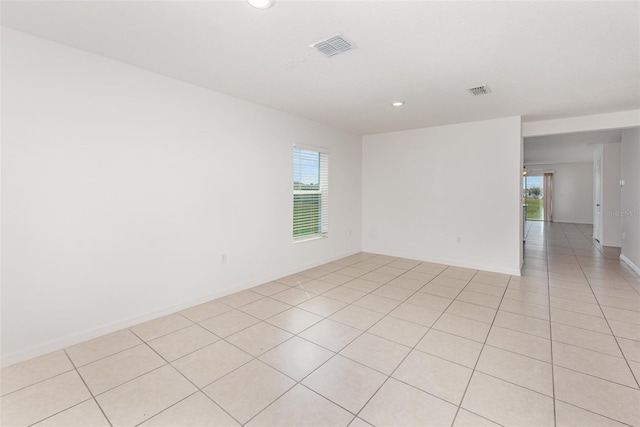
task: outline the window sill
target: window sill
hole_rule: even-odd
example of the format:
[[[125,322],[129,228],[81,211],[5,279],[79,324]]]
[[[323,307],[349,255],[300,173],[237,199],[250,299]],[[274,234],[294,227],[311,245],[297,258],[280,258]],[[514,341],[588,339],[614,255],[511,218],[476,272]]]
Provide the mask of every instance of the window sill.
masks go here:
[[[319,235],[313,235],[292,240],[294,244],[306,242],[316,240],[324,239],[328,238],[328,234],[323,234]]]

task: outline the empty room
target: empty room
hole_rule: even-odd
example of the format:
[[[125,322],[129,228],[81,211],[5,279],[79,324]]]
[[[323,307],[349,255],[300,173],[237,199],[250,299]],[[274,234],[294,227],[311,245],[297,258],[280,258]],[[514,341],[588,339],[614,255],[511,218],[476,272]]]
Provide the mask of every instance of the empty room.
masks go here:
[[[502,2],[238,0],[220,1],[1,1],[1,188],[0,423],[3,427],[264,426],[374,427],[393,426],[640,426],[640,1]]]

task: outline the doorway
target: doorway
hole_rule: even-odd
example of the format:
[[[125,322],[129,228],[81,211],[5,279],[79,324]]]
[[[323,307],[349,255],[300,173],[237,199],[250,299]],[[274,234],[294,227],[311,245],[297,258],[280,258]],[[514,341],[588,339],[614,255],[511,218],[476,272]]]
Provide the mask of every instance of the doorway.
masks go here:
[[[537,220],[541,221],[544,220],[544,180],[542,175],[533,175],[529,174],[524,177],[524,193],[526,209],[526,220]]]
[[[552,182],[553,172],[536,173],[525,175],[523,182],[524,187],[523,189],[526,208],[526,220],[552,221],[553,199]]]

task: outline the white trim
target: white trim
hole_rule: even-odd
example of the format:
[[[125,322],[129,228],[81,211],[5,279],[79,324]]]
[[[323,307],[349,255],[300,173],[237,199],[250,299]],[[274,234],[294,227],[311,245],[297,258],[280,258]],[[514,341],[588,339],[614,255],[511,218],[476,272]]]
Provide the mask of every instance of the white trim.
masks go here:
[[[294,147],[301,149],[310,151],[314,151],[327,154],[331,154],[329,148],[305,144],[298,143],[294,143],[293,146]]]
[[[620,259],[625,263],[633,270],[638,274],[640,275],[640,267],[639,267],[636,265],[629,259],[624,255],[622,254],[620,254]]]

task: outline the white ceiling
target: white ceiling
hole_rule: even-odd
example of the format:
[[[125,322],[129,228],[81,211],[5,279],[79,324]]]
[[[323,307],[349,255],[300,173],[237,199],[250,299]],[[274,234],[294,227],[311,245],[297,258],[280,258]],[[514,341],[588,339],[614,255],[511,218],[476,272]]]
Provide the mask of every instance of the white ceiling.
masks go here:
[[[524,164],[528,166],[539,164],[549,164],[582,162],[593,162],[593,153],[597,144],[602,144],[617,143],[621,142],[621,129],[616,130],[610,130],[586,132],[524,138]]]
[[[519,115],[526,121],[636,109],[640,108],[640,2],[527,2],[329,1],[279,1],[269,10],[254,9],[242,0],[230,1],[2,1],[2,22],[5,26],[85,50],[181,80],[361,134],[367,134]],[[310,43],[340,31],[359,48],[329,59],[307,47]],[[493,93],[480,97],[470,97],[466,88],[488,83]],[[403,99],[407,105],[394,109],[389,103]]]

